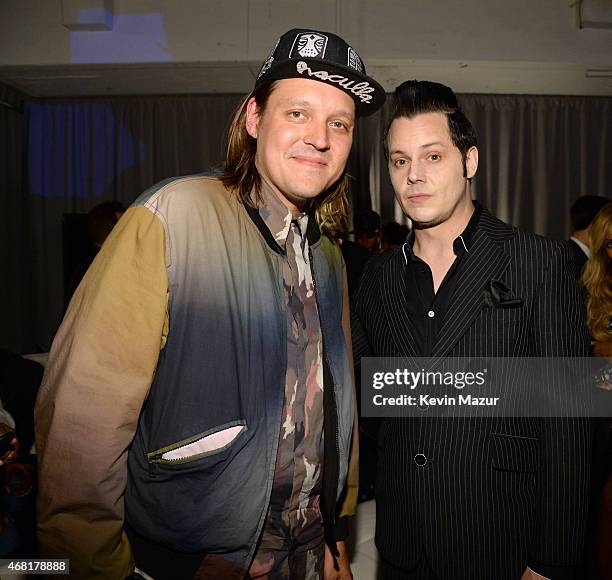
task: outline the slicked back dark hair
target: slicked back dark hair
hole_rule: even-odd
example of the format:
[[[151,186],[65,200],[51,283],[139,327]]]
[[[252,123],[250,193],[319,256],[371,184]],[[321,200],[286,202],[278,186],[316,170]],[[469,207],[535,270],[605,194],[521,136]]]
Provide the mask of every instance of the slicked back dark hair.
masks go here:
[[[384,134],[384,150],[388,158],[388,135],[391,124],[397,118],[412,118],[419,114],[426,113],[439,112],[446,115],[452,143],[460,150],[462,156],[464,177],[468,175],[466,165],[467,153],[472,146],[477,146],[477,140],[474,128],[459,106],[455,93],[448,87],[440,83],[429,81],[410,80],[403,83],[396,88],[391,105],[391,115]]]

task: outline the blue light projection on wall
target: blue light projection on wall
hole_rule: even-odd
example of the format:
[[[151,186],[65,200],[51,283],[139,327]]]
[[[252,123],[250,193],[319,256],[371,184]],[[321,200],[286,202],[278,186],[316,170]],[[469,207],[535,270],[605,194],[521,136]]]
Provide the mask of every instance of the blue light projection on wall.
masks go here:
[[[121,14],[114,17],[113,31],[71,31],[70,36],[71,56],[73,64],[165,62],[169,62],[173,60],[168,50],[168,45],[164,27],[164,13],[143,13],[141,14]],[[83,10],[80,15],[79,20],[87,23],[89,10]]]
[[[101,25],[103,22],[105,27],[109,30],[113,28],[113,12],[101,6],[100,7],[84,8],[80,9],[79,11],[77,20],[79,25],[94,23]]]
[[[28,103],[26,105],[28,177],[29,190],[31,194],[47,197],[78,197],[83,198],[100,197],[113,190],[117,178],[129,168],[145,160],[145,145],[117,120],[110,103]]]

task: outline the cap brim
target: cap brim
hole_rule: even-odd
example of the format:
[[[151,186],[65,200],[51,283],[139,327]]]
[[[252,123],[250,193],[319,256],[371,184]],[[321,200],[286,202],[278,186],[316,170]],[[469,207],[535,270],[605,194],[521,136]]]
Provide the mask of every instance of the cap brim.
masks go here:
[[[369,116],[381,108],[385,102],[386,94],[382,86],[372,78],[353,68],[321,59],[303,58],[286,60],[270,68],[257,79],[256,84],[266,80],[280,80],[288,78],[302,78],[325,83],[338,89],[349,95],[355,102],[357,116]]]

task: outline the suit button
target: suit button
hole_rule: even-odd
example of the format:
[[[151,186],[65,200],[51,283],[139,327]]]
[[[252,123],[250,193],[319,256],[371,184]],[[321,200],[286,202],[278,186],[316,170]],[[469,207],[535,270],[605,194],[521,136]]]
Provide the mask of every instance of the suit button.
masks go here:
[[[421,453],[419,453],[414,456],[414,461],[417,466],[422,467],[426,465],[427,461],[427,459],[425,455]]]

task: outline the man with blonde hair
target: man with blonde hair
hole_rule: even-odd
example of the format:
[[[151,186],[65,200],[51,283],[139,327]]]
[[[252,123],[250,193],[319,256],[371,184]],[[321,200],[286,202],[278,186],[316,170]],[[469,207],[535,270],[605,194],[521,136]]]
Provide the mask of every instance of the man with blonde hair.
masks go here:
[[[356,116],[371,114],[384,103],[384,89],[366,74],[360,57],[345,41],[332,33],[293,29],[282,36],[259,72],[255,87],[239,109],[230,128],[225,171],[217,178],[198,175],[168,180],[146,191],[123,216],[80,285],[55,339],[36,410],[37,443],[40,454],[39,536],[44,556],[69,557],[75,577],[107,579],[140,574],[154,578],[320,578],[351,577],[343,542],[347,515],[355,509],[354,399],[350,360],[346,279],[340,250],[327,235],[346,217],[346,170]]]

